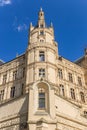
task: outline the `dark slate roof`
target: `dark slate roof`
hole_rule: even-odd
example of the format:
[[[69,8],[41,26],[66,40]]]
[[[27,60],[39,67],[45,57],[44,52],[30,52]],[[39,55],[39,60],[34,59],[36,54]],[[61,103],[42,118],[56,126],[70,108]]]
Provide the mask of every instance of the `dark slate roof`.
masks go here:
[[[0,65],[4,64],[4,63],[1,59],[0,61]]]

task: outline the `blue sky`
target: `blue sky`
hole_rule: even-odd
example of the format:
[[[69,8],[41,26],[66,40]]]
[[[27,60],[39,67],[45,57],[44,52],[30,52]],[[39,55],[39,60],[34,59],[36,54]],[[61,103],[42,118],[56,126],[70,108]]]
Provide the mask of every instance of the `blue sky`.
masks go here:
[[[34,26],[35,25],[36,25],[38,17],[38,12],[40,8],[41,7],[42,7],[45,13],[46,24],[49,26],[51,22],[53,23],[55,34],[55,39],[58,43],[59,50],[59,54],[68,59],[72,61],[73,61],[84,55],[84,48],[87,48],[87,0],[0,0],[0,59],[1,59],[7,62],[8,61],[16,57],[17,52],[19,55],[25,52],[26,49],[28,44],[28,31],[30,22],[32,22]]]

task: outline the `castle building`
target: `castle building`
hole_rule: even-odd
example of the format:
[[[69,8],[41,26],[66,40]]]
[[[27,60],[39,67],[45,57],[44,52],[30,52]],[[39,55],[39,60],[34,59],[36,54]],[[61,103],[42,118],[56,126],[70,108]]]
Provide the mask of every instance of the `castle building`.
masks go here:
[[[86,48],[84,56],[79,59],[74,63],[64,58],[58,54],[58,45],[54,38],[54,30],[52,25],[49,27],[46,26],[44,14],[43,10],[41,8],[38,15],[38,21],[36,26],[30,25],[28,44],[28,46],[25,53],[6,63],[0,62],[0,130],[87,130],[87,50]]]

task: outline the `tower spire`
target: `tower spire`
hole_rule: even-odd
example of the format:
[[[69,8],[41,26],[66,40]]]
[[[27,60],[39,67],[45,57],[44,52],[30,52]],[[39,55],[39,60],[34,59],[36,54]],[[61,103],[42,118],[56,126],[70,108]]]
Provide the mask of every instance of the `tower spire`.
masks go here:
[[[42,11],[42,7],[41,6],[40,11]]]
[[[44,13],[41,7],[38,15],[38,26],[41,27],[45,27],[45,20]]]

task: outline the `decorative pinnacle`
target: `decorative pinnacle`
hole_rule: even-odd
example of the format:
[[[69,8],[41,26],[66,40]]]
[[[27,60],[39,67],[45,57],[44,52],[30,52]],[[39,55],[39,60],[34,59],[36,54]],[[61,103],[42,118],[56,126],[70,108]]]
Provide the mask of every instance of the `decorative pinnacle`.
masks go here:
[[[87,48],[85,48],[85,55],[87,55]]]
[[[32,26],[32,22],[31,21],[30,26]]]
[[[53,23],[51,21],[51,27],[53,27]]]

